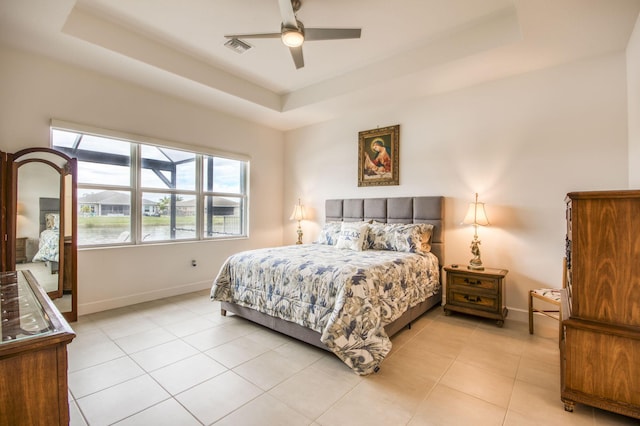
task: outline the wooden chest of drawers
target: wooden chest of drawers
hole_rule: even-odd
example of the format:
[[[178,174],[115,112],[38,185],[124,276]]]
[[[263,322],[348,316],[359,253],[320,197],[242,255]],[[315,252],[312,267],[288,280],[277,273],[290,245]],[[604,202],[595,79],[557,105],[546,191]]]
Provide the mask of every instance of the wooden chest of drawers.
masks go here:
[[[20,237],[15,239],[16,243],[15,242],[16,258],[16,263],[23,263],[27,261],[26,251],[27,239],[26,237]]]
[[[31,425],[69,425],[69,418],[67,346],[76,335],[29,271],[18,271],[0,273],[0,316],[2,323],[0,330],[0,426]]]
[[[571,192],[566,197],[567,239],[567,282],[562,301],[562,329],[560,347],[561,398],[567,411],[573,411],[575,403],[581,403],[640,419],[640,239],[640,190]]]
[[[502,326],[507,315],[508,311],[505,305],[505,278],[508,270],[487,268],[481,271],[467,269],[466,266],[456,268],[450,265],[443,268],[447,272],[446,285],[446,303],[444,307],[445,314],[448,315],[453,311],[480,316],[497,320],[498,326]]]

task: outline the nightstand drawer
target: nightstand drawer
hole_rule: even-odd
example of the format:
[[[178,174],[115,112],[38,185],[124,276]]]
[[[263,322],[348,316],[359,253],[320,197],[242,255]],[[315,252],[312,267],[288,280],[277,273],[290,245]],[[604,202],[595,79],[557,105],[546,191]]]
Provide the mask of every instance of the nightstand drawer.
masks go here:
[[[498,280],[489,278],[473,276],[457,275],[451,275],[449,281],[452,286],[458,286],[466,288],[470,288],[488,290],[497,293],[499,289],[499,284]]]
[[[465,292],[460,292],[453,288],[450,293],[452,300],[446,302],[461,306],[466,306],[475,309],[482,309],[495,312],[499,310],[498,298],[483,294],[472,294]]]

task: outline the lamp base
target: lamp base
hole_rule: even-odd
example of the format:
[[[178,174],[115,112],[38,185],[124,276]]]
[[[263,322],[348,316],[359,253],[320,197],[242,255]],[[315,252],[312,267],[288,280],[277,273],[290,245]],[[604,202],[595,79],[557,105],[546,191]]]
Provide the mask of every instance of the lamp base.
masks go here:
[[[303,234],[303,232],[300,226],[298,226],[297,231],[298,239],[296,243],[296,245],[300,245],[303,244],[302,238]]]
[[[479,249],[480,241],[477,237],[477,234],[476,234],[471,244],[471,251],[474,257],[469,261],[469,265],[466,267],[470,270],[484,270],[484,266],[483,266],[481,258]]]

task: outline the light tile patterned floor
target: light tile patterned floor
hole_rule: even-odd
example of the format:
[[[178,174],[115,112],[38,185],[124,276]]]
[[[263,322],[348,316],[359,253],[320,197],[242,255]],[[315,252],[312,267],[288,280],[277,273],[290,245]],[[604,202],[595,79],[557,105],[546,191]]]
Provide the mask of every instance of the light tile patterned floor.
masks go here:
[[[636,420],[581,405],[572,413],[565,412],[559,397],[559,357],[556,328],[538,327],[536,335],[530,337],[526,324],[507,319],[503,328],[496,327],[494,322],[462,315],[445,316],[440,307],[435,308],[393,338],[394,348],[378,373],[367,377],[358,377],[332,354],[270,331],[234,316],[221,317],[218,303],[208,301],[208,290],[85,316],[72,325],[78,336],[69,346],[69,379],[72,425],[299,425],[588,425],[636,425]]]

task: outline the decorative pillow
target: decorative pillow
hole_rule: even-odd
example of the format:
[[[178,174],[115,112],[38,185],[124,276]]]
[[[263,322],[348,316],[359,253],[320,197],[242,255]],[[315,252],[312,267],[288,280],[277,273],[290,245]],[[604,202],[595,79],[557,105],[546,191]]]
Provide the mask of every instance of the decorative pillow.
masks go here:
[[[336,245],[341,230],[342,222],[326,222],[323,226],[317,238],[314,242],[316,244],[332,245]]]
[[[423,254],[430,252],[431,246],[430,244],[433,225],[429,224],[392,224],[391,227],[395,237],[394,248],[396,251]]]
[[[46,229],[56,230],[59,229],[59,214],[50,213],[45,215],[45,221]]]
[[[424,254],[430,251],[431,247],[430,244],[433,225],[429,224],[384,224],[375,222],[371,225],[368,236],[368,245],[371,249],[378,250],[386,250]]]
[[[347,249],[357,251],[362,251],[366,239],[369,226],[368,222],[343,222],[337,243],[335,247],[342,249]]]
[[[386,223],[376,222],[375,221],[370,225],[367,237],[367,244],[370,249],[377,250],[394,250],[395,236],[390,230]]]

